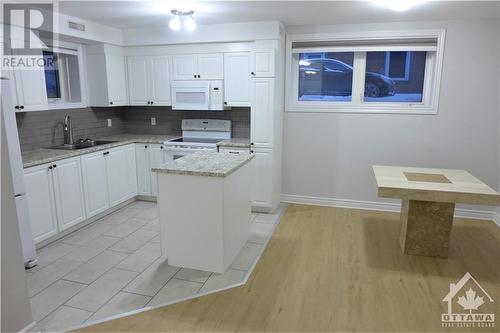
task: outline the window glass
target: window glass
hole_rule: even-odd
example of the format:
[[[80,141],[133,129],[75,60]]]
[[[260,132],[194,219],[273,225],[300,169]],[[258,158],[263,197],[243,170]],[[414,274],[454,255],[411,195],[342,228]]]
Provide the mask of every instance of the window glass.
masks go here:
[[[59,76],[57,66],[57,62],[56,55],[52,52],[43,51],[44,62],[44,68],[46,85],[47,97],[50,98],[61,98],[60,93]]]
[[[325,52],[323,53],[300,53],[299,58],[299,68],[298,101],[352,101],[352,96],[353,64],[354,52],[337,52],[333,53]]]
[[[426,57],[426,51],[395,51],[391,52],[367,52],[366,59],[366,68],[364,94],[364,101],[369,102],[394,102],[415,103],[422,102]]]

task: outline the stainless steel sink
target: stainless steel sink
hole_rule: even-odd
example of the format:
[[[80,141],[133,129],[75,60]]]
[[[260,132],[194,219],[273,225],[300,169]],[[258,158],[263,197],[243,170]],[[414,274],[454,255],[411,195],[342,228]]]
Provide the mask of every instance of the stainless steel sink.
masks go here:
[[[103,145],[110,144],[118,141],[100,140],[91,140],[89,141],[77,142],[73,144],[66,144],[50,147],[52,149],[73,150],[76,150],[88,148]]]

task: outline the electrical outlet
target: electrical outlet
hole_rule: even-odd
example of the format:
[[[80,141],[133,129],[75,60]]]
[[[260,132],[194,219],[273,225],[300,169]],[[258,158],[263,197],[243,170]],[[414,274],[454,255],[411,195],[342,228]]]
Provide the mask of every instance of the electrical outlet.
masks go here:
[[[151,124],[152,126],[156,126],[156,118],[155,117],[151,117]]]
[[[112,119],[107,119],[107,125],[108,127],[112,127]]]

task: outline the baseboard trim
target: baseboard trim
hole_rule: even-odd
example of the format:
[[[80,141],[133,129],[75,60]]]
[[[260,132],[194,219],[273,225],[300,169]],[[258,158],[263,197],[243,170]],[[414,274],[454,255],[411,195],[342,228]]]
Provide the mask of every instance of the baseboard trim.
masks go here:
[[[363,201],[358,200],[342,199],[295,195],[285,194],[281,194],[281,202],[290,203],[311,205],[343,208],[395,212],[399,212],[401,208],[401,205],[397,203],[379,202]],[[467,218],[493,221],[500,227],[500,217],[498,212],[482,210],[455,209],[455,217]]]

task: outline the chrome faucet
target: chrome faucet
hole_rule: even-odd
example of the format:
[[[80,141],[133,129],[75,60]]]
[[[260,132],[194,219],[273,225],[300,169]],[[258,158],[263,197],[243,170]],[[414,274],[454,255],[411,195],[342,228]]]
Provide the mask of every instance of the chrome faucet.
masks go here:
[[[64,119],[64,142],[65,146],[67,144],[71,145],[74,144],[73,137],[73,130],[70,116],[68,115],[66,115]]]

